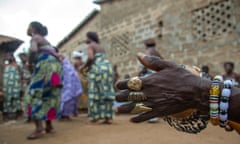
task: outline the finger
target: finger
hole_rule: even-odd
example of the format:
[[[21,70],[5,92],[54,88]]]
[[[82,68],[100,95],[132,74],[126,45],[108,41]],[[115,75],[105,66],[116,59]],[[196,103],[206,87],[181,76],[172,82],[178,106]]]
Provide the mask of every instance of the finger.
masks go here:
[[[139,103],[131,102],[133,103],[124,104],[118,107],[117,108],[117,113],[120,114],[124,114],[128,113],[127,114],[131,113],[132,114],[136,114],[146,112],[152,111],[152,108],[151,108],[153,104],[148,102]]]
[[[134,78],[124,80],[122,81],[118,81],[115,86],[120,90],[124,90],[128,89],[134,91],[140,91],[142,88],[142,84],[143,78],[136,77],[132,77]]]
[[[124,102],[128,101],[128,97],[130,92],[128,91],[130,90],[123,90],[119,92],[116,94],[116,101],[119,102]]]
[[[185,69],[191,73],[197,76],[200,76],[200,73],[201,71],[198,67],[194,66],[191,67],[187,65],[185,65]]]
[[[165,61],[158,57],[152,56],[148,56],[142,53],[138,53],[137,56],[137,57],[142,64],[146,67],[155,71],[159,71],[167,67],[173,66],[173,63],[169,62],[170,61]]]
[[[142,92],[134,92],[136,91],[132,92],[129,92],[129,90],[125,90],[125,91],[118,92],[116,96],[116,100],[119,102],[131,101],[136,102],[141,102],[147,100],[147,96]]]
[[[155,111],[152,111],[144,113],[132,118],[131,121],[132,122],[137,123],[141,122],[154,118],[158,116],[158,113]]]
[[[128,103],[130,104],[125,104],[118,107],[117,109],[117,113],[122,114],[130,113],[134,108],[136,105],[136,103]]]
[[[149,105],[142,103],[136,103],[135,107],[134,107],[130,113],[133,114],[138,114],[146,112],[152,111],[151,104]]]
[[[126,80],[118,81],[116,82],[115,87],[120,90],[124,90],[128,89],[127,82],[128,84],[129,79],[124,79]]]

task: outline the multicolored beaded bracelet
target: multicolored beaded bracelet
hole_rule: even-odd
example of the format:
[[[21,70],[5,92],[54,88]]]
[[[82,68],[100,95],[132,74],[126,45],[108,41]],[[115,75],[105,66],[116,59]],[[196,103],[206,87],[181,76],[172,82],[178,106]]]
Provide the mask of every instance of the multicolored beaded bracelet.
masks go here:
[[[229,99],[231,95],[231,89],[233,85],[233,82],[231,80],[228,80],[224,81],[224,86],[222,90],[220,102],[220,106],[219,121],[220,123],[218,124],[222,127],[225,127],[228,123],[228,113],[229,103]]]
[[[220,87],[221,81],[218,79],[214,79],[214,81],[212,83],[210,90],[209,104],[210,106],[210,122],[214,125],[218,125],[219,123],[219,105],[220,91]]]

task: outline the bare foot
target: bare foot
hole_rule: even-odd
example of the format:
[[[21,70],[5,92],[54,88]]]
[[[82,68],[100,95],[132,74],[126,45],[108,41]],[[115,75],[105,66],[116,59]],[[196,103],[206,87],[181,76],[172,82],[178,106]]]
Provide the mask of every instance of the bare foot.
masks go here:
[[[110,125],[114,122],[111,121],[113,120],[108,119],[104,120],[101,124],[105,124]]]
[[[62,116],[60,120],[61,121],[70,121],[72,119],[68,116]]]
[[[99,120],[90,120],[86,123],[90,125],[95,125],[99,124]]]
[[[25,123],[31,123],[31,119],[29,117],[28,119],[23,122]]]
[[[45,132],[42,128],[42,130],[37,130],[30,134],[27,138],[28,140],[32,140],[37,139],[41,137],[45,134]]]
[[[78,117],[78,114],[75,113],[73,116],[74,117]]]
[[[54,128],[52,127],[47,127],[45,130],[46,133],[50,134],[55,133]]]

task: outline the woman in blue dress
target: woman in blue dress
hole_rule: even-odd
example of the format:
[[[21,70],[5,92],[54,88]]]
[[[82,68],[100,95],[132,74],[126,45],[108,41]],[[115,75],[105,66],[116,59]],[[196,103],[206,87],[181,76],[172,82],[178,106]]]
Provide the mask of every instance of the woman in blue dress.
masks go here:
[[[35,139],[41,136],[45,133],[50,133],[53,131],[52,120],[60,118],[60,101],[62,82],[62,70],[61,63],[58,58],[58,54],[56,52],[55,48],[51,46],[49,42],[45,38],[48,32],[46,27],[41,24],[42,23],[36,22],[32,22],[29,26],[27,33],[32,39],[31,40],[30,54],[30,58],[29,62],[32,67],[33,72],[30,83],[29,90],[31,110],[31,117],[35,124],[36,128],[33,133],[32,133],[26,138],[31,139]],[[45,121],[47,127],[43,128],[43,121]]]

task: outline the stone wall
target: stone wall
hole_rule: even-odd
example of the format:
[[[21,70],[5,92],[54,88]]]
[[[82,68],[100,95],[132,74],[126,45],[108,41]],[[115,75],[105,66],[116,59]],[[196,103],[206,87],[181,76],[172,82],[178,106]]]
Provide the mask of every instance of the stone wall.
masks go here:
[[[144,50],[143,40],[154,37],[158,45],[158,51],[167,59],[172,60],[180,64],[197,65],[195,66],[209,65],[212,74],[223,73],[222,64],[227,60],[235,62],[236,66],[236,71],[240,72],[240,59],[239,61],[240,52],[240,0],[167,0],[116,0],[112,2],[104,3],[98,17],[92,20],[90,24],[81,29],[78,34],[74,37],[62,48],[62,51],[69,50],[67,44],[72,46],[71,42],[82,40],[87,30],[96,30],[99,34],[101,38],[102,46],[106,49],[107,55],[113,65],[117,63],[119,72],[122,78],[125,74],[136,75],[139,70],[137,61],[135,56],[137,52]],[[81,43],[77,48],[81,45],[84,47]]]

